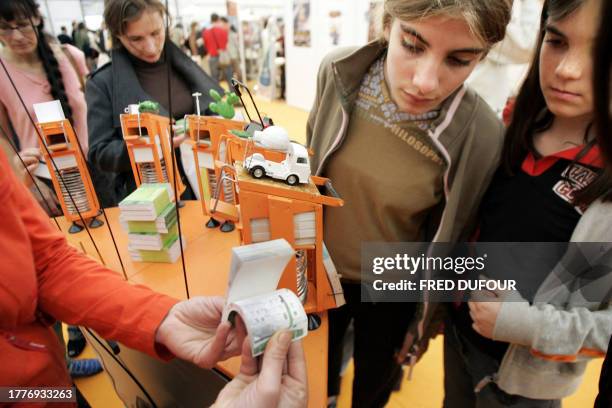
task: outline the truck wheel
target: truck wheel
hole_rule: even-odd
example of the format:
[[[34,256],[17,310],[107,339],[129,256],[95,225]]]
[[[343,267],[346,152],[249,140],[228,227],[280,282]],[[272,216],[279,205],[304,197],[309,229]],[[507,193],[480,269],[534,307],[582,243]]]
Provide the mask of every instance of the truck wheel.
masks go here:
[[[251,170],[251,174],[254,178],[258,179],[262,178],[265,174],[265,173],[264,169],[260,166],[256,166]]]
[[[298,181],[298,177],[295,175],[289,175],[286,180],[287,184],[292,185],[290,186],[296,185]]]

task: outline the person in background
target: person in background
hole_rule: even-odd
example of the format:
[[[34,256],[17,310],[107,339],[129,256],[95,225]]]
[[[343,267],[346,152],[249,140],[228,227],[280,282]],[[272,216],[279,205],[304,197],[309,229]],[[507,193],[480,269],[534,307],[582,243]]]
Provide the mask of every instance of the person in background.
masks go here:
[[[589,360],[605,355],[612,332],[611,266],[609,249],[590,249],[594,243],[612,243],[612,163],[602,156],[598,144],[609,147],[610,133],[600,134],[594,125],[593,48],[602,0],[547,0],[544,5],[536,50],[529,72],[516,100],[516,106],[506,135],[501,164],[482,201],[478,217],[476,240],[483,243],[512,243],[499,248],[504,257],[481,273],[491,280],[516,279],[518,289],[511,293],[484,291],[475,293],[470,301],[459,306],[451,305],[444,336],[445,408],[492,407],[541,408],[560,407],[562,399],[573,394],[580,384]],[[594,287],[606,292],[607,296],[592,293]],[[491,261],[495,255],[492,249],[487,252]],[[559,243],[554,249],[549,243]],[[597,275],[602,269],[607,275]]]
[[[70,35],[68,35],[66,26],[62,26],[61,29],[60,33],[57,37],[60,44],[73,44],[73,41]]]
[[[75,35],[78,28],[78,22],[75,20],[73,20],[71,24],[71,34],[70,34],[74,45],[75,39]]]
[[[92,46],[91,41],[89,35],[89,31],[84,22],[78,24],[76,32],[75,31],[74,42],[75,46],[82,50],[85,55],[88,67],[89,67],[90,71],[95,69],[96,65],[96,60],[99,54],[99,52]]]
[[[185,35],[182,23],[177,23],[174,27],[174,28],[170,30],[170,40],[179,48],[183,50],[184,50],[185,36]]]
[[[106,0],[103,17],[113,40],[114,47],[111,52],[111,61],[92,74],[86,85],[90,150],[88,156],[91,164],[110,178],[109,183],[99,183],[94,180],[99,194],[105,198],[103,206],[114,206],[136,188],[130,160],[121,129],[120,116],[128,105],[149,100],[160,103],[160,115],[168,117],[170,106],[169,85],[172,90],[172,116],[174,120],[182,119],[187,114],[195,113],[195,100],[192,94],[199,91],[202,114],[206,114],[208,105],[213,100],[209,95],[209,90],[223,91],[217,82],[204,73],[197,64],[166,37],[165,21],[167,11],[160,0]],[[189,199],[195,197],[182,167],[181,155],[177,153],[177,165],[187,189],[182,198]],[[185,140],[186,135],[175,136],[174,145],[176,149]]]
[[[310,162],[313,174],[330,178],[345,203],[343,208],[325,208],[324,238],[342,280],[346,304],[329,312],[328,404],[334,407],[340,388],[343,337],[352,319],[354,323],[354,373],[352,407],[384,407],[401,373],[400,361],[414,362],[424,352],[430,334],[420,331],[434,310],[432,304],[361,302],[361,244],[368,241],[456,242],[468,235],[480,201],[496,169],[502,145],[503,126],[488,105],[475,93],[464,86],[464,82],[492,46],[503,39],[511,13],[511,0],[385,0],[384,5],[383,36],[361,48],[339,48],[325,57],[319,69],[316,98],[307,123],[307,141],[314,154]]]
[[[209,63],[211,75],[215,80],[219,80],[222,72],[229,86],[231,84],[231,80],[233,73],[231,62],[227,53],[229,35],[228,31],[224,26],[218,14],[214,13],[211,16],[211,26],[203,31],[204,44],[208,52]],[[226,53],[226,57],[221,56],[222,53]]]
[[[32,171],[38,166],[41,159],[38,134],[30,119],[37,121],[32,104],[59,100],[65,116],[72,124],[84,153],[88,151],[88,132],[86,120],[87,107],[82,89],[84,77],[89,73],[83,53],[72,45],[58,45],[44,30],[44,22],[38,9],[38,5],[32,0],[21,0],[0,3],[0,39],[4,45],[0,52],[0,58],[18,90],[15,91],[3,66],[0,70],[0,85],[3,90],[0,94],[0,124],[3,130],[9,132],[11,128],[15,133],[8,135],[19,149],[21,158]],[[52,213],[57,215],[57,200],[50,184],[43,184],[41,180],[37,180],[40,188],[49,201]],[[32,180],[28,177],[22,178],[31,187]],[[26,108],[21,104],[20,97],[23,98]]]
[[[236,27],[230,24],[228,18],[222,16],[221,19],[223,26],[228,33],[228,39],[227,50],[231,63],[233,74],[237,79],[241,81],[240,56],[240,49],[239,38],[238,33]]]

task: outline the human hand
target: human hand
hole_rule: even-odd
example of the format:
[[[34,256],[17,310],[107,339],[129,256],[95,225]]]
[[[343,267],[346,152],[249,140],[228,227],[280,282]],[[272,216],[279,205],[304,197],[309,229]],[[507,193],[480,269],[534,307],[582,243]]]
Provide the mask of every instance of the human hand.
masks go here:
[[[242,349],[242,360],[239,374],[229,383],[221,391],[213,408],[228,408],[239,407],[262,408],[276,407],[291,408],[303,408],[307,406],[308,389],[307,382],[307,373],[304,353],[301,341],[291,343],[291,331],[282,331],[276,333],[268,343],[263,356],[263,363],[259,371],[257,367],[257,360],[253,357],[248,339],[244,341]]]
[[[172,139],[173,144],[173,148],[177,148],[187,139],[188,135],[185,133],[179,134],[175,133],[175,137],[174,135]]]
[[[493,339],[493,335],[496,321],[501,308],[502,302],[501,300],[495,292],[488,291],[484,291],[479,291],[472,296],[478,299],[478,301],[473,300],[468,302],[469,312],[473,322],[472,326],[475,331],[486,338]],[[485,301],[489,299],[492,301]]]
[[[34,183],[28,172],[32,174],[37,168],[42,158],[39,148],[27,148],[20,151],[19,155],[23,161],[26,167],[24,169],[18,157],[13,158],[16,168],[23,168],[22,175],[22,179],[28,188]]]
[[[171,308],[168,314],[157,330],[155,339],[157,343],[164,345],[177,357],[192,362],[200,367],[211,368],[218,362],[240,354],[243,341],[246,336],[246,329],[241,319],[236,319],[235,329],[228,321],[221,323],[221,317],[225,302],[223,297],[196,297],[189,300],[180,302]]]

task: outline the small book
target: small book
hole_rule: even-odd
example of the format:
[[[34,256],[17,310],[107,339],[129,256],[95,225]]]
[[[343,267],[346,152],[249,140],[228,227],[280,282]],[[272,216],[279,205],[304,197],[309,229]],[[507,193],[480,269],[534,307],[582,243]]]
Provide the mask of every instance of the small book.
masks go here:
[[[155,183],[151,184],[143,184],[118,204],[124,218],[129,221],[152,221],[156,219],[171,202],[169,191],[170,187],[169,183]]]
[[[170,229],[177,224],[176,204],[170,203],[154,221],[145,221],[127,220],[123,214],[120,213],[119,220],[124,230],[130,233],[156,233],[167,234]]]
[[[178,235],[178,225],[176,223],[167,234],[152,233],[129,233],[128,236],[129,244],[132,248],[140,250],[162,250],[167,247],[177,239]]]
[[[233,248],[230,270],[226,304],[222,319],[233,322],[237,314],[242,319],[248,332],[253,355],[257,356],[263,353],[267,343],[275,332],[283,329],[291,331],[293,341],[306,337],[308,330],[308,319],[302,304],[300,300],[295,293],[287,289],[276,290],[282,274],[291,258],[295,256],[295,252],[286,240],[282,239],[270,241],[237,247]]]
[[[172,243],[171,241],[168,246],[159,251],[151,250],[139,250],[134,248],[130,245],[128,245],[128,249],[131,259],[136,262],[165,263],[175,263],[178,259],[180,255],[180,242],[177,235]],[[183,238],[183,249],[185,246],[186,240]]]

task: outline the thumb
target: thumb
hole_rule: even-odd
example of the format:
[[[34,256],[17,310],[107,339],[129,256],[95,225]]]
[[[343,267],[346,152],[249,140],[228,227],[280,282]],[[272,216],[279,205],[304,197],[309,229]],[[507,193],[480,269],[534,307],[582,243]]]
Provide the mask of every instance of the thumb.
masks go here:
[[[279,387],[281,383],[282,374],[289,348],[292,336],[291,331],[280,331],[275,334],[269,342],[266,347],[263,358],[263,362],[260,377],[262,383],[269,387],[278,385]]]

